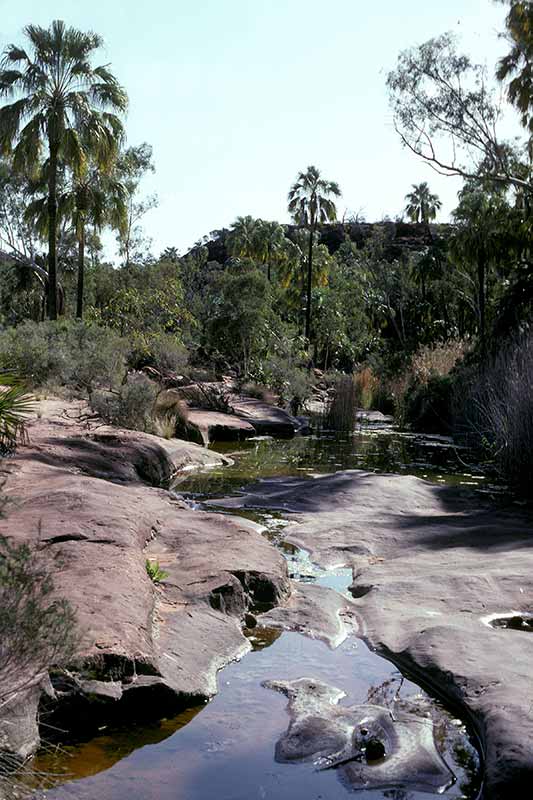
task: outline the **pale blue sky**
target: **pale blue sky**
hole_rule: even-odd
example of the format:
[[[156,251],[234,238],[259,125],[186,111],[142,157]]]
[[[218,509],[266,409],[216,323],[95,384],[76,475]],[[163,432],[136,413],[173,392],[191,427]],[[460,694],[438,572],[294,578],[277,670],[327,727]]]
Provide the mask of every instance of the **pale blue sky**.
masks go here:
[[[400,212],[411,183],[427,179],[444,201],[444,217],[453,207],[458,180],[439,177],[401,148],[392,127],[384,82],[400,50],[451,29],[460,35],[465,50],[491,67],[506,45],[497,39],[505,11],[490,0],[381,0],[328,0],[99,0],[0,0],[0,44],[22,41],[21,30],[28,21],[46,26],[56,17],[82,29],[92,29],[103,35],[106,45],[98,61],[109,62],[130,95],[130,108],[126,122],[129,144],[147,141],[153,145],[157,173],[144,182],[146,191],[157,191],[161,205],[147,216],[144,225],[154,241],[154,252],[172,244],[183,250],[208,231],[229,225],[238,214],[287,221],[285,195],[298,170],[315,163],[327,178],[339,181],[343,193],[338,212],[363,210],[369,221]]]

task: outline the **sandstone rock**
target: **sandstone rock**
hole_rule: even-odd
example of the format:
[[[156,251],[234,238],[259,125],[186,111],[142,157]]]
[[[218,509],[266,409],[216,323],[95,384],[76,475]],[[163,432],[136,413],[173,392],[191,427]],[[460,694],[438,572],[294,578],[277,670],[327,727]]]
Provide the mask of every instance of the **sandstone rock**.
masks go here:
[[[243,440],[254,436],[256,431],[253,425],[237,416],[208,410],[194,408],[189,410],[188,414],[187,425],[196,429],[199,433],[204,445],[217,441],[226,441]]]
[[[216,672],[227,662],[242,655],[250,647],[241,630],[247,610],[265,609],[285,599],[290,590],[286,562],[251,522],[191,510],[154,484],[171,476],[177,461],[203,462],[203,448],[123,431],[90,427],[59,414],[57,409],[30,425],[30,443],[20,447],[15,457],[4,463],[8,475],[3,490],[12,501],[0,523],[0,531],[17,543],[28,543],[53,573],[57,595],[70,601],[76,612],[83,644],[69,674],[54,675],[54,690],[42,698],[49,723],[68,729],[84,727],[86,733],[100,722],[141,710],[154,717],[166,715],[171,709],[209,698],[216,690]],[[6,745],[25,755],[36,747],[36,716],[40,691],[5,712],[20,715],[18,739]],[[150,580],[145,565],[147,557],[158,559],[169,577],[157,586]]]
[[[350,471],[308,480],[288,479],[264,482],[250,487],[244,497],[230,499],[224,504],[277,509],[290,513],[298,523],[284,530],[285,539],[311,552],[311,559],[326,567],[352,566],[354,577],[353,591],[363,634],[376,649],[415,677],[421,685],[457,706],[474,727],[485,750],[485,796],[491,800],[501,800],[520,795],[533,779],[533,757],[529,743],[533,737],[533,716],[530,702],[533,637],[517,630],[490,627],[483,620],[488,616],[532,612],[533,581],[532,514],[513,505],[500,507],[464,491],[431,484],[414,477]]]
[[[324,640],[332,649],[341,644],[355,624],[355,605],[334,590],[314,584],[293,583],[291,594],[286,602],[261,615],[258,620],[260,625],[264,627],[274,628],[278,627],[285,630],[294,630],[310,637]]]
[[[232,406],[236,415],[252,425],[258,435],[270,435],[281,438],[292,438],[300,427],[300,423],[283,409],[255,399],[238,397],[240,398],[232,398]]]
[[[435,748],[432,720],[401,711],[394,714],[387,708],[375,705],[338,706],[338,702],[344,695],[343,691],[309,678],[303,678],[295,681],[266,681],[264,685],[285,694],[289,700],[290,723],[287,731],[276,744],[275,759],[283,764],[309,760],[319,769],[338,768],[340,779],[352,789],[401,788],[406,791],[441,793],[454,782],[454,776]]]

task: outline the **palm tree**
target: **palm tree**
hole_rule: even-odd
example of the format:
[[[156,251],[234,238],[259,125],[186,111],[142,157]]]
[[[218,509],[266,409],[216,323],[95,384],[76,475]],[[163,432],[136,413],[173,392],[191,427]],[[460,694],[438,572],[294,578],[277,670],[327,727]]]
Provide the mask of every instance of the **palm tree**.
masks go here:
[[[454,220],[457,224],[457,228],[450,242],[450,252],[453,260],[459,264],[465,264],[475,268],[476,302],[479,325],[479,335],[482,355],[486,352],[486,322],[487,288],[489,270],[507,258],[509,254],[509,243],[506,236],[506,224],[510,213],[504,197],[497,193],[489,194],[468,182],[459,194],[459,204],[453,213]]]
[[[15,168],[23,171],[34,172],[46,152],[48,233],[48,314],[51,319],[57,319],[57,231],[58,213],[57,190],[58,174],[61,166],[69,166],[77,176],[83,176],[87,168],[89,151],[100,166],[107,164],[123,135],[123,126],[116,113],[124,112],[127,106],[127,94],[106,66],[92,67],[91,56],[102,44],[102,40],[95,32],[84,33],[73,28],[67,28],[62,21],[54,21],[48,29],[33,25],[26,26],[24,33],[31,46],[31,52],[12,44],[5,49],[0,71],[0,97],[15,98],[0,109],[0,149],[6,154],[12,153]]]
[[[282,225],[275,221],[262,221],[257,234],[258,258],[261,263],[266,266],[268,280],[271,281],[272,267],[278,267],[285,262],[288,257],[288,242]]]
[[[511,51],[499,61],[496,75],[499,81],[508,81],[507,92],[509,101],[516,107],[520,114],[522,125],[528,129],[530,134],[533,134],[533,77],[531,66],[533,55],[533,8],[531,2],[515,2],[510,3],[506,23],[507,32],[505,37],[511,45]]]
[[[427,181],[422,183],[412,185],[412,192],[408,193],[405,197],[407,204],[405,208],[406,213],[411,222],[415,223],[422,222],[427,224],[431,221],[435,220],[438,210],[442,207],[442,203],[437,195],[431,193]]]
[[[300,172],[297,177],[288,194],[288,210],[296,224],[307,227],[309,234],[307,268],[307,280],[305,330],[305,336],[309,341],[311,328],[311,307],[313,264],[313,244],[315,232],[319,224],[336,220],[336,207],[332,197],[340,197],[341,192],[337,183],[323,179],[319,170],[313,166],[309,166],[306,172]]]
[[[246,216],[239,216],[232,225],[227,238],[227,247],[230,255],[239,258],[245,258],[256,259],[259,248],[259,234],[262,220],[248,215]]]
[[[106,226],[121,231],[125,228],[127,221],[127,189],[114,173],[102,172],[96,163],[92,163],[82,177],[74,178],[73,183],[57,194],[58,212],[58,220],[66,220],[71,223],[75,233],[78,247],[78,266],[76,318],[83,318],[86,225],[91,224],[96,232],[100,232]],[[28,204],[25,214],[27,220],[34,222],[38,231],[44,236],[48,235],[49,218],[47,212],[47,197],[43,196]]]

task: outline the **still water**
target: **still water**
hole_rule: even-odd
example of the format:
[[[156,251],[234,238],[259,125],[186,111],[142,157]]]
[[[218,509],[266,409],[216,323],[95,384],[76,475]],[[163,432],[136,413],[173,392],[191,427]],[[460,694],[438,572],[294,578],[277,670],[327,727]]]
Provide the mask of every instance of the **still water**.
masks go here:
[[[211,702],[155,724],[115,730],[106,728],[88,742],[46,748],[35,760],[34,767],[49,774],[49,800],[134,800],[341,800],[355,793],[340,782],[336,770],[316,771],[311,764],[278,764],[274,758],[275,743],[288,726],[287,698],[262,686],[263,680],[311,677],[341,688],[347,693],[341,704],[374,702],[394,708],[417,709],[420,714],[433,716],[437,746],[456,778],[443,795],[447,798],[473,800],[479,795],[479,756],[463,723],[353,635],[335,649],[297,633],[257,628],[246,632],[254,649],[240,661],[230,664],[219,675],[219,693]],[[388,426],[369,426],[339,438],[328,434],[284,440],[261,439],[240,444],[219,444],[213,448],[230,456],[234,465],[204,473],[190,474],[173,488],[200,509],[203,501],[238,494],[246,484],[265,478],[301,476],[358,468],[416,475],[438,483],[459,484],[489,492],[498,492],[469,461],[467,452],[456,450],[447,439],[398,433]],[[325,572],[311,562],[306,553],[283,541],[285,521],[281,516],[259,511],[245,513],[264,525],[265,535],[285,553],[293,580],[317,583],[347,594],[352,575],[348,569]],[[389,788],[362,792],[361,800],[427,800],[431,795],[393,784]]]

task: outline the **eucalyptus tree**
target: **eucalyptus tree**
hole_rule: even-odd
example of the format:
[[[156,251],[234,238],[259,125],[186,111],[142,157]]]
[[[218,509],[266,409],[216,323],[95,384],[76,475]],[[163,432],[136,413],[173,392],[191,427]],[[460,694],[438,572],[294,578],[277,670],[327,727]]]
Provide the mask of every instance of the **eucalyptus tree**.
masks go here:
[[[126,188],[127,217],[125,226],[119,231],[117,239],[119,246],[119,253],[124,258],[123,267],[130,267],[134,261],[144,261],[148,254],[151,241],[145,235],[141,223],[142,218],[151,210],[157,207],[158,203],[157,195],[151,194],[139,198],[139,192],[142,180],[149,173],[155,173],[152,146],[144,142],[139,145],[129,147],[121,152],[116,165],[117,177]]]
[[[405,197],[406,203],[405,212],[412,223],[416,223],[420,222],[425,223],[435,220],[438,211],[443,206],[437,194],[432,193],[427,182],[423,182],[419,184],[413,184],[412,189]]]
[[[309,166],[305,172],[300,172],[297,177],[288,194],[288,210],[296,224],[307,227],[309,236],[307,265],[305,335],[308,340],[310,339],[313,268],[313,249],[314,235],[319,224],[334,221],[336,217],[336,206],[333,198],[340,197],[341,193],[338,183],[322,178],[319,170],[313,166]]]
[[[57,319],[57,240],[58,206],[57,198],[58,176],[61,166],[67,166],[78,176],[83,176],[87,169],[90,153],[100,167],[107,165],[123,135],[123,125],[118,115],[127,109],[127,94],[106,65],[93,67],[91,62],[94,52],[103,45],[101,37],[92,32],[84,33],[66,25],[57,19],[48,29],[34,25],[25,26],[24,33],[29,45],[28,49],[12,44],[5,49],[0,72],[0,96],[11,100],[0,109],[0,150],[12,154],[14,167],[18,170],[31,173],[41,166],[43,159],[47,182],[48,245],[48,313],[51,319]]]

